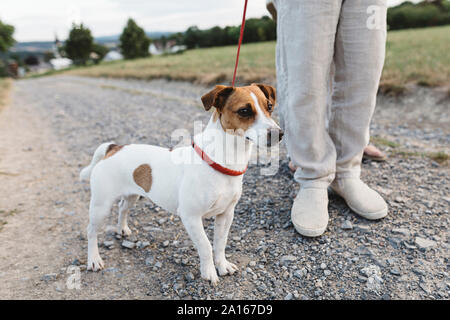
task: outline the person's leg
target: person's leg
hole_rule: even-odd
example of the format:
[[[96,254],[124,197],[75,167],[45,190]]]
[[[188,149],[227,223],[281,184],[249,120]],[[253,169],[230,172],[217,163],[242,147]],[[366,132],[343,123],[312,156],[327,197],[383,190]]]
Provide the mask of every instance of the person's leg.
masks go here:
[[[334,61],[336,67],[333,86],[332,105],[332,113],[329,125],[329,133],[335,145],[337,154],[336,165],[336,178],[332,185],[333,190],[342,195],[353,210],[368,218],[375,219],[386,215],[387,211],[386,205],[379,195],[361,182],[360,178],[361,163],[363,152],[369,141],[369,128],[376,101],[376,96],[385,56],[386,27],[386,0],[377,0],[355,1],[345,0],[342,5],[341,15],[336,38]]]
[[[290,156],[293,162],[298,168],[295,174],[295,179],[300,183],[301,189],[294,203],[291,214],[293,223],[297,230],[304,235],[313,236],[320,235],[325,230],[328,220],[326,189],[334,178],[336,154],[334,145],[326,129],[327,107],[327,87],[334,48],[335,35],[340,12],[340,1],[318,0],[313,1],[295,0],[275,1],[278,14],[277,25],[277,85],[279,101],[279,108],[285,133],[285,141]],[[313,192],[315,201],[307,201]],[[319,190],[315,192],[309,190],[306,196],[305,189]]]

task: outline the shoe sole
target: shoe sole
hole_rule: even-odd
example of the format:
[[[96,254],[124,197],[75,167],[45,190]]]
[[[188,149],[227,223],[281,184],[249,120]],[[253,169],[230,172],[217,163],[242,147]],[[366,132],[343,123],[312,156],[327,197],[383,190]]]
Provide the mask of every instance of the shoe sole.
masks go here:
[[[368,213],[357,210],[350,205],[348,203],[344,197],[343,197],[336,191],[330,187],[329,186],[329,190],[330,190],[335,194],[341,197],[352,211],[364,218],[368,220],[378,220],[387,216],[388,210],[388,208],[385,208],[377,212]]]
[[[293,221],[292,223],[297,232],[302,235],[308,237],[316,237],[320,236],[325,232],[326,228],[326,225],[324,228],[316,229],[310,229],[304,228],[298,225],[296,225]]]

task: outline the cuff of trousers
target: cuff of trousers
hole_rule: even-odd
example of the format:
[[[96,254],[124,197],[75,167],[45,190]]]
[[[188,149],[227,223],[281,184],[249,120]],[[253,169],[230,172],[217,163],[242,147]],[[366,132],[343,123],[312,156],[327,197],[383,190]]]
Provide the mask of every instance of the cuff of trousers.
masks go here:
[[[301,174],[301,169],[297,169],[297,170],[294,175],[294,180],[298,182],[299,183],[301,188],[309,188],[324,189],[328,188],[328,187],[334,179],[335,177],[334,173],[331,174],[327,176],[318,178],[307,178],[298,176]]]
[[[334,181],[335,180],[342,179],[360,179],[360,177],[361,169],[359,168],[356,170],[341,172],[336,172]]]
[[[300,188],[303,189],[309,189],[307,188],[316,189],[327,189],[333,180],[332,178],[331,181],[328,179],[325,180],[321,179],[314,179],[310,180],[306,179],[294,179],[300,184]]]

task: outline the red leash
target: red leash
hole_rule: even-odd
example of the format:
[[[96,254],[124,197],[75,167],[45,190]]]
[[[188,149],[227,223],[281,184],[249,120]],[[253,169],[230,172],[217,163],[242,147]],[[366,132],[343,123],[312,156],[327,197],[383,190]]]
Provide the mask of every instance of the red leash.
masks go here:
[[[248,167],[248,165],[244,170],[240,171],[232,170],[222,166],[214,161],[205,153],[203,151],[200,147],[196,145],[194,141],[192,141],[192,146],[196,152],[201,158],[203,160],[210,166],[214,169],[226,175],[233,176],[237,176],[241,175],[245,173]],[[243,37],[245,25],[245,19],[248,0],[245,0],[243,16],[242,21],[238,46],[235,65],[232,83],[233,88],[234,87],[236,76],[239,59],[241,45]]]
[[[245,25],[245,19],[247,6],[248,0],[245,0],[243,16],[240,32],[240,35],[239,40],[237,53],[234,71],[232,83],[233,88],[234,87],[237,70],[239,59],[241,43],[242,43],[243,36]]]

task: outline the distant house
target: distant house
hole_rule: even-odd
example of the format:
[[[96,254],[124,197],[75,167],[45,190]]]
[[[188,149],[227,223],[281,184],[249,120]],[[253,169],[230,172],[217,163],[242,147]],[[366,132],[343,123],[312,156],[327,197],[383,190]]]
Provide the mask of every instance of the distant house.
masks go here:
[[[152,55],[160,55],[164,53],[164,49],[161,44],[162,43],[151,43],[149,47],[149,53]]]
[[[175,54],[176,53],[180,53],[186,50],[187,48],[187,46],[185,45],[175,45],[173,46],[168,49],[169,53]]]
[[[62,46],[61,42],[59,40],[55,33],[55,39],[54,44],[52,48],[53,54],[55,58],[49,60],[49,63],[54,70],[59,70],[64,69],[70,67],[73,63],[71,59],[67,58],[61,57],[60,53],[60,49]]]
[[[59,57],[58,58],[50,59],[49,64],[50,62],[50,64],[54,70],[59,70],[67,68],[71,66],[72,64],[72,60],[67,58]]]
[[[151,55],[172,54],[173,54],[185,51],[188,47],[184,45],[177,45],[175,41],[171,40],[170,40],[165,43],[165,46],[162,42],[158,41],[155,41],[150,44],[149,48],[149,52]]]
[[[123,59],[123,55],[117,51],[113,50],[112,50],[108,52],[103,59],[103,61],[112,61],[121,60]]]

